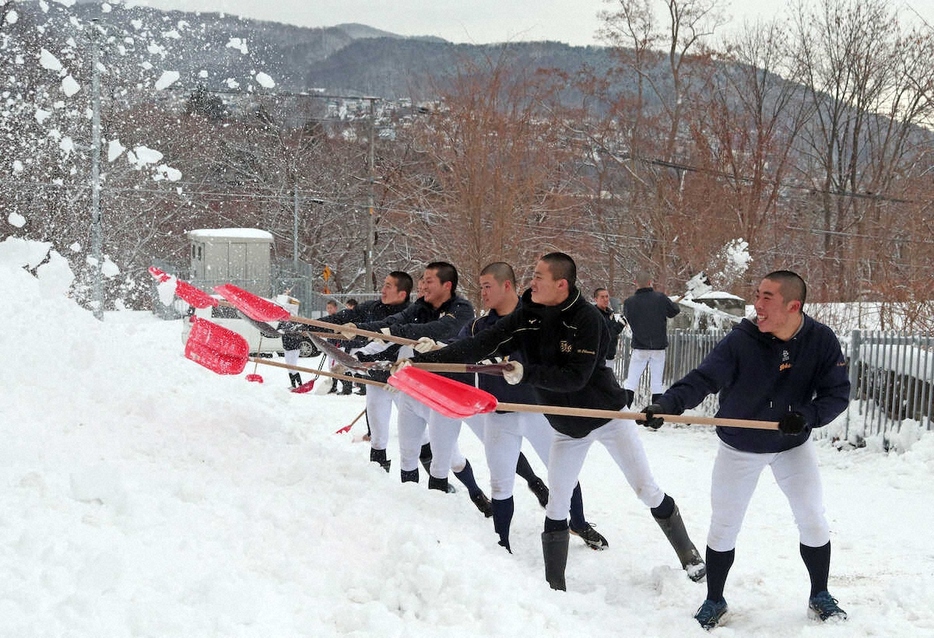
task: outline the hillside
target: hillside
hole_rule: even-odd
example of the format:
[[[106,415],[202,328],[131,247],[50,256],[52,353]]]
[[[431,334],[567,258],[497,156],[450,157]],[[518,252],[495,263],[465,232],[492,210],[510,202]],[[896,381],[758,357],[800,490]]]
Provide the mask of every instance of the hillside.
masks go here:
[[[402,97],[429,97],[418,93],[431,90],[432,78],[441,78],[453,70],[460,59],[497,58],[505,48],[525,69],[556,68],[571,71],[584,64],[596,69],[606,68],[610,62],[608,50],[597,47],[575,47],[553,42],[488,45],[453,44],[437,37],[404,37],[362,24],[349,23],[327,28],[309,28],[206,12],[163,11],[141,6],[128,8],[120,4],[104,11],[99,3],[77,4],[68,8],[52,3],[26,2],[16,4],[17,19],[11,24],[3,24],[3,32],[23,41],[37,40],[52,51],[70,36],[80,45],[85,41],[71,17],[83,23],[97,19],[110,38],[101,51],[106,65],[127,79],[151,84],[153,71],[166,70],[180,74],[174,88],[184,90],[201,84],[210,90],[240,89],[261,70],[273,78],[277,92],[305,92],[317,88],[329,93],[364,93],[392,99]],[[0,47],[0,61],[7,65],[4,50]]]

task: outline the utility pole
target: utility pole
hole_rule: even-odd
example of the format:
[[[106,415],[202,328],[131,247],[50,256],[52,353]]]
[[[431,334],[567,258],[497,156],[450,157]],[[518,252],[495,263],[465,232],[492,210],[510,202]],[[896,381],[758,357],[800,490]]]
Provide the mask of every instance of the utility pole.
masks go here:
[[[368,165],[368,197],[367,242],[365,257],[365,275],[366,279],[365,290],[375,290],[373,275],[373,263],[375,220],[375,197],[374,193],[375,181],[375,104],[376,98],[369,98],[369,142]]]
[[[297,176],[293,187],[294,191],[293,214],[293,276],[298,276],[299,268],[298,245],[299,196],[297,181]]]
[[[91,41],[92,93],[91,191],[92,197],[91,220],[91,237],[93,260],[93,315],[99,320],[103,320],[104,297],[103,292],[102,259],[102,225],[100,199],[101,184],[100,177],[100,152],[101,148],[100,107],[101,78],[100,67],[100,28],[96,20],[92,20],[89,36]]]

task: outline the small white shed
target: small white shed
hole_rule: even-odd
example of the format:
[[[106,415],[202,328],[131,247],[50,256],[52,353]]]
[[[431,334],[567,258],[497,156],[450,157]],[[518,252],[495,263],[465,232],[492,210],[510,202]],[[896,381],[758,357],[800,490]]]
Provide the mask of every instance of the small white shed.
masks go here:
[[[273,237],[271,233],[262,230],[249,228],[223,228],[221,229],[201,229],[189,231],[188,235],[191,243],[191,264],[190,275],[193,280],[208,288],[225,283],[232,283],[257,295],[266,296],[270,295],[270,256]]]

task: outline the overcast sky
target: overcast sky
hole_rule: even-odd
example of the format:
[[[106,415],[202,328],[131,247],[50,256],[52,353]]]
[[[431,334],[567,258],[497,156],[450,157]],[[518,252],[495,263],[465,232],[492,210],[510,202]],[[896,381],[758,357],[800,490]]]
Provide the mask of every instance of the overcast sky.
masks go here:
[[[137,0],[142,4],[167,9],[221,11],[253,18],[314,27],[332,26],[343,23],[356,22],[402,35],[434,35],[453,42],[485,43],[523,40],[554,40],[576,45],[603,44],[595,39],[595,32],[600,25],[599,12],[611,6],[603,0]],[[744,18],[771,18],[786,6],[788,0],[733,0],[728,11],[738,23]],[[900,6],[913,8],[934,28],[934,0],[892,0]]]

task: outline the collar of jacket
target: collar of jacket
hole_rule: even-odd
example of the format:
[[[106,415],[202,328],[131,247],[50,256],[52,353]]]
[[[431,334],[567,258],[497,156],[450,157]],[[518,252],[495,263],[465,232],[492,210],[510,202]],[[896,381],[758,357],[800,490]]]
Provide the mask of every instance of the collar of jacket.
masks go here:
[[[546,306],[533,301],[531,297],[531,289],[527,289],[520,298],[520,303],[524,308],[541,313],[551,310],[561,313],[565,312],[574,306],[581,298],[581,294],[575,285],[569,289],[569,295],[561,304],[554,306]]]
[[[766,342],[781,341],[771,333],[764,333],[760,331],[757,325],[754,321],[744,317],[739,323],[734,326],[733,330],[740,330],[759,340]],[[786,342],[782,343],[788,343],[805,334],[811,330],[814,324],[814,320],[805,313],[802,313],[802,322],[795,334]]]

